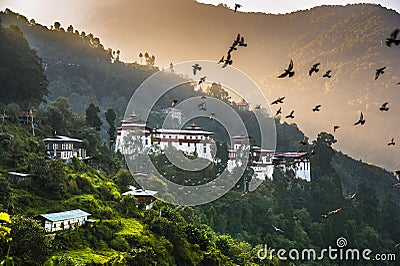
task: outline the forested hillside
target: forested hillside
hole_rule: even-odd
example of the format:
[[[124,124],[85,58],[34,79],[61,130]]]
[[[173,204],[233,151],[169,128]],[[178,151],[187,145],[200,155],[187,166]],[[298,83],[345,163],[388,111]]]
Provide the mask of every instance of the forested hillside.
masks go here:
[[[120,115],[125,111],[125,107],[133,92],[145,79],[157,70],[152,63],[144,66],[136,64],[127,64],[119,60],[120,51],[103,47],[99,38],[90,33],[78,32],[71,27],[65,29],[56,23],[51,30],[19,14],[7,10],[0,13],[0,18],[5,27],[11,24],[17,24],[28,40],[30,45],[41,59],[47,77],[49,81],[49,100],[53,100],[60,96],[69,98],[73,108],[77,112],[83,114],[86,108],[91,102],[102,107],[102,110],[109,106],[114,106]]]
[[[122,196],[128,185],[137,185],[120,154],[115,154],[109,142],[112,138],[101,138],[95,117],[113,109],[123,112],[122,103],[126,101],[139,82],[156,70],[151,64],[144,66],[126,64],[118,60],[118,53],[104,50],[98,39],[70,31],[65,32],[57,27],[49,30],[9,11],[2,15],[1,37],[20,48],[20,60],[13,60],[15,53],[1,53],[0,78],[7,83],[15,74],[7,72],[9,61],[29,75],[34,91],[42,92],[34,103],[25,103],[23,99],[32,99],[30,90],[22,90],[27,85],[25,78],[16,78],[9,86],[20,94],[20,98],[0,98],[3,115],[0,127],[0,231],[1,235],[0,258],[5,261],[14,261],[15,265],[80,265],[155,265],[291,265],[274,257],[272,261],[257,259],[257,252],[265,244],[272,248],[315,248],[319,250],[334,245],[339,237],[346,237],[349,248],[370,249],[375,253],[391,253],[399,255],[400,232],[397,225],[400,221],[398,187],[394,187],[396,180],[393,174],[381,168],[364,163],[335,150],[336,140],[330,133],[320,132],[316,140],[305,145],[299,143],[305,136],[296,125],[276,120],[278,140],[277,149],[281,151],[307,150],[310,154],[312,182],[308,183],[296,178],[291,170],[285,173],[276,168],[273,180],[263,182],[257,190],[250,192],[243,189],[243,180],[239,180],[235,187],[220,199],[202,206],[190,207],[172,206],[156,200],[153,208],[147,211],[134,196]],[[54,131],[81,139],[90,156],[99,160],[95,168],[75,158],[68,164],[48,157],[45,151],[43,138],[54,135]],[[90,212],[96,221],[94,225],[47,235],[33,218],[40,214],[68,210],[77,208]],[[28,46],[23,33],[15,26],[6,26],[5,20],[16,22],[28,34],[43,34],[38,42],[49,49],[45,54],[52,54],[41,61]],[[33,174],[31,184],[13,184],[6,180],[9,170]],[[173,99],[199,94],[189,85],[172,92],[159,106],[164,106]],[[20,118],[20,109],[29,108],[35,103],[35,135],[32,134],[32,123]],[[253,111],[240,111],[232,104],[257,139]],[[155,154],[153,159],[164,173],[170,173],[171,169],[163,156]],[[337,261],[326,260],[320,262],[294,260],[294,265],[337,265]],[[196,174],[194,182],[210,178],[210,172]],[[220,158],[222,162],[211,165],[217,171],[224,170],[226,159]],[[350,261],[341,265],[376,265],[365,261]],[[45,73],[50,82],[49,89],[54,95],[47,98]],[[107,129],[115,125],[116,121],[107,122],[99,118]],[[165,184],[156,179],[160,191],[166,188]],[[210,91],[207,98],[224,94]],[[204,127],[212,126],[209,118],[205,120]],[[217,154],[222,157],[228,152],[224,150]],[[252,176],[248,167],[245,177]],[[52,99],[55,94],[67,96]],[[0,48],[7,47],[1,42]],[[386,265],[396,265],[395,261]],[[45,99],[47,103],[39,105]],[[333,214],[326,214],[341,209]]]

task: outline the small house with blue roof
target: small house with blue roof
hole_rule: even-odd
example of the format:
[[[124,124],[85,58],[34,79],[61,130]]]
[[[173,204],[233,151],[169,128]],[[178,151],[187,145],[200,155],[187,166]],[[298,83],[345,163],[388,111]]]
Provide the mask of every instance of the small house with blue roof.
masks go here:
[[[41,214],[38,216],[36,218],[45,229],[49,233],[63,230],[70,229],[85,225],[85,223],[92,222],[89,218],[92,214],[79,209],[54,213],[45,214]]]

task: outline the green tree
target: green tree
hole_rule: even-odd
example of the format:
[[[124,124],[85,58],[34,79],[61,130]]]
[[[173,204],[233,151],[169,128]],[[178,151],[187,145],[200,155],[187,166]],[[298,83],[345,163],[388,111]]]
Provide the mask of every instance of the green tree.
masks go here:
[[[74,29],[72,25],[69,25],[67,29],[68,34],[69,33],[73,33]]]
[[[5,178],[1,177],[0,178],[0,211],[5,211],[9,209],[12,205],[11,191],[9,183]]]
[[[18,265],[40,265],[44,263],[50,255],[51,249],[51,242],[50,237],[46,235],[44,228],[39,225],[35,220],[23,216],[17,215],[18,216],[13,216],[11,226],[11,233],[12,243],[10,251],[10,256],[12,256],[17,264]]]
[[[10,233],[11,229],[9,228],[9,224],[11,223],[10,215],[9,217],[8,213],[2,212],[0,212],[0,239],[2,242],[3,243],[7,243],[11,241],[13,239],[10,237]]]
[[[110,144],[110,149],[112,148],[112,144],[113,144],[116,138],[116,128],[115,124],[116,114],[114,109],[112,108],[108,108],[105,114],[105,116],[106,120],[109,126],[109,128],[107,132],[109,136]]]
[[[54,22],[53,26],[54,24],[54,29],[56,30],[60,30],[61,26],[60,22],[56,21],[57,22]]]
[[[0,54],[0,82],[1,86],[0,93],[0,103],[8,104],[9,103],[18,103],[23,109],[31,108],[32,105],[37,106],[43,101],[45,96],[49,93],[47,88],[48,82],[42,67],[42,61],[36,54],[35,50],[31,49],[20,28],[16,25],[10,25],[9,28],[0,28],[0,51],[3,51]]]
[[[58,97],[57,99],[49,104],[44,111],[39,114],[41,120],[43,124],[50,128],[50,132],[46,132],[46,134],[54,134],[54,133],[62,135],[72,135],[76,137],[82,136],[82,130],[85,126],[85,120],[80,116],[73,111],[71,107],[68,99],[64,97]]]
[[[38,177],[33,179],[33,188],[37,194],[46,197],[54,199],[59,199],[63,197],[67,191],[67,178],[66,173],[64,168],[65,166],[64,162],[57,160],[51,160],[40,169],[37,173]]]
[[[100,112],[100,108],[92,103],[90,103],[90,104],[86,110],[86,121],[90,127],[91,127],[97,130],[98,131],[102,130],[101,129],[102,122],[98,115]]]
[[[143,55],[141,51],[139,54],[140,62],[141,65],[142,63]]]

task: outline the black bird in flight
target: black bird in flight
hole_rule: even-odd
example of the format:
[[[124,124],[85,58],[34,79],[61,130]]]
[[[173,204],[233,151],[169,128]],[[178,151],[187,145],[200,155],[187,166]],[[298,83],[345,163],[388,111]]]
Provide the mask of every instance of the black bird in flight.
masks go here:
[[[222,56],[222,57],[218,62],[218,64],[222,63],[226,60],[224,60],[224,56]]]
[[[384,74],[384,70],[386,69],[386,66],[383,67],[378,69],[376,69],[375,78],[376,81],[380,75],[383,74]]]
[[[289,118],[294,119],[294,110],[292,110],[289,115],[286,116],[287,120]]]
[[[242,5],[235,3],[234,13],[235,12],[236,13],[238,8],[241,8],[242,6]]]
[[[202,68],[199,64],[195,63],[197,64],[192,65],[193,69],[193,74],[196,75],[197,71],[201,71]]]
[[[172,107],[174,107],[178,101],[179,100],[174,99],[173,101],[172,99],[171,106]]]
[[[337,125],[336,124],[333,128],[335,134],[336,130],[337,130],[341,127]]]
[[[320,110],[321,105],[319,104],[315,106],[312,111],[315,112],[321,111]]]
[[[320,64],[321,63],[317,63],[313,65],[309,71],[309,76],[311,76],[313,72],[317,73],[319,71],[318,67]]]
[[[241,38],[241,36],[239,32],[238,34],[232,45],[232,46],[236,46],[240,44]]]
[[[396,29],[391,33],[389,38],[386,39],[386,45],[390,47],[391,47],[391,44],[395,44],[397,47],[400,43],[400,39],[397,39],[397,36],[400,30],[400,29],[396,28],[398,29]]]
[[[198,107],[199,111],[203,111],[207,110],[206,106],[206,102],[202,102],[198,104]]]
[[[390,146],[394,146],[395,145],[394,138],[393,139],[392,137],[391,142],[390,142],[386,145]]]
[[[383,103],[381,107],[378,109],[381,111],[388,111],[389,109],[390,108],[386,106],[390,103],[388,102],[384,102],[386,103]]]
[[[279,78],[283,78],[287,76],[291,77],[296,73],[293,70],[293,62],[291,59],[288,67],[288,68],[284,70],[285,72],[279,76],[277,77]]]
[[[227,66],[232,64],[233,62],[233,60],[231,58],[231,54],[229,53],[228,52],[227,57],[224,61],[224,65],[221,67],[224,68]]]
[[[283,103],[283,99],[284,101],[285,97],[279,97],[279,98],[275,100],[270,104],[272,105],[280,103]]]
[[[280,107],[277,111],[275,115],[276,116],[280,115],[281,113],[282,115],[282,108]]]
[[[243,47],[247,47],[247,43],[245,43],[244,38],[245,37],[241,37],[239,42],[238,45]]]
[[[204,82],[205,82],[206,78],[206,76],[202,76],[204,77],[201,77],[198,83],[198,85],[199,85]]]
[[[363,116],[363,113],[361,112],[359,120],[355,123],[354,122],[354,126],[359,125],[364,125],[365,124],[365,120]]]
[[[331,70],[329,70],[327,71],[326,72],[323,76],[323,77],[330,78],[331,78],[331,74],[330,76]]]
[[[232,52],[237,50],[236,45],[233,45],[229,47],[228,54],[230,54]]]

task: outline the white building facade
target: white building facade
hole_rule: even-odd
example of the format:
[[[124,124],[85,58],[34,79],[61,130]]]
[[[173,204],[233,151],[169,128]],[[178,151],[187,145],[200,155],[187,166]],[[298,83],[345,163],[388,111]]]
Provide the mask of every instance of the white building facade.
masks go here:
[[[83,140],[72,138],[65,136],[57,135],[50,138],[45,138],[43,141],[45,142],[46,152],[47,155],[53,158],[56,158],[66,160],[73,159],[71,158],[76,157],[82,159],[86,158],[86,151],[83,146]]]
[[[92,215],[86,212],[79,209],[75,209],[77,210],[72,210],[63,212],[44,214],[37,216],[37,220],[45,229],[48,233],[64,230],[75,228],[83,225],[87,222],[93,222],[88,218]]]
[[[161,129],[157,128],[153,129],[147,128],[144,121],[139,120],[135,115],[131,115],[131,117],[121,121],[122,125],[118,129],[115,149],[123,154],[131,154],[137,152],[142,152],[146,150],[150,150],[153,145],[158,145],[162,151],[171,146],[178,150],[188,154],[196,154],[198,157],[213,160],[212,152],[213,140],[211,137],[213,132],[203,130],[194,124],[183,129]],[[142,145],[138,149],[138,144]]]
[[[250,167],[253,169],[255,178],[263,180],[272,180],[274,169],[278,167],[282,169],[285,172],[290,170],[294,172],[295,177],[310,182],[311,180],[311,172],[310,163],[307,152],[286,152],[278,153],[271,150],[266,150],[256,146],[252,146],[251,151],[253,165]],[[229,156],[227,166],[228,171],[233,172],[234,168],[241,165],[237,155],[238,151],[249,148],[247,136],[235,136],[233,139],[233,149],[229,150]]]

